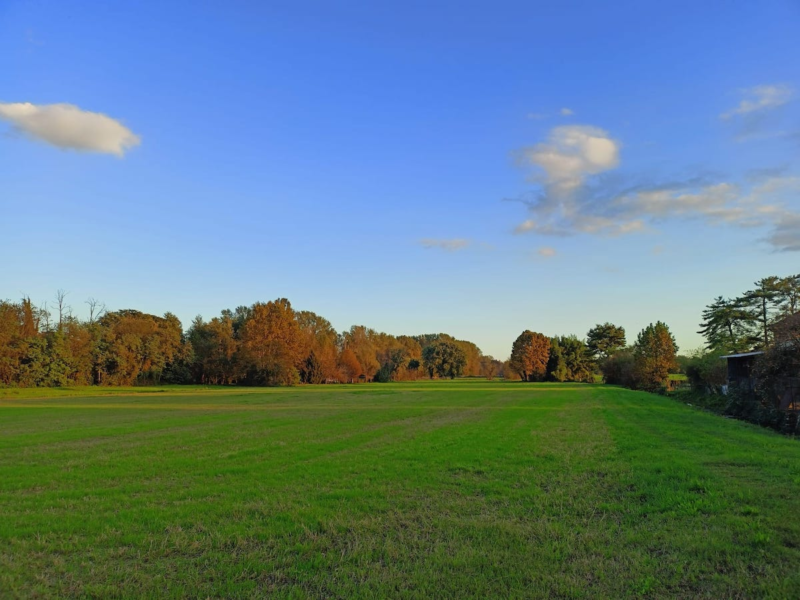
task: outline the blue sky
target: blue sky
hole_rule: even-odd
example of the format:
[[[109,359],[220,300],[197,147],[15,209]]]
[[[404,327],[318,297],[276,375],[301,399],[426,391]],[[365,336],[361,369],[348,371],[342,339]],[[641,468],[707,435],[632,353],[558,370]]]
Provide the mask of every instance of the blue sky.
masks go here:
[[[359,323],[394,334],[444,331],[475,342],[486,352],[504,359],[521,329],[583,336],[591,325],[608,320],[627,327],[629,342],[649,321],[667,321],[684,351],[702,345],[696,330],[703,307],[718,295],[739,295],[759,277],[800,272],[800,5],[795,2],[476,2],[286,3],[226,2],[0,2],[0,253],[0,298],[47,300],[61,287],[79,314],[91,295],[115,309],[131,307],[154,313],[175,312],[187,326],[193,315],[214,316],[222,308],[282,297],[328,318],[340,330]]]

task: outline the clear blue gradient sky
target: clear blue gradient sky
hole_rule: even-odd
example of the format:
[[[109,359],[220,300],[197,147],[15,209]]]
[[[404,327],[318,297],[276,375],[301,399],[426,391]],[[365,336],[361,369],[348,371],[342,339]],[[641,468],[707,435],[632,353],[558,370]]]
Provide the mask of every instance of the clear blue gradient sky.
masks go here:
[[[393,334],[443,331],[475,342],[486,352],[504,359],[521,329],[583,336],[594,323],[609,321],[625,326],[630,342],[650,321],[665,320],[684,351],[702,345],[696,331],[702,310],[716,295],[739,295],[761,276],[800,272],[800,4],[792,1],[733,2],[140,2],[0,1],[0,285],[0,298],[48,300],[62,287],[79,315],[90,295],[112,307],[176,313],[186,326],[197,313],[209,319],[224,308],[282,297],[329,318],[338,330],[360,323]]]

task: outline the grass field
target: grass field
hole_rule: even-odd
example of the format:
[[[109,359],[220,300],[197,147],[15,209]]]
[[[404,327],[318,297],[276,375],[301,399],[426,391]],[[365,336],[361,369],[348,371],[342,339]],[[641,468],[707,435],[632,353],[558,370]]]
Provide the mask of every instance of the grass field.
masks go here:
[[[800,588],[800,444],[763,429],[707,414],[666,398],[598,385],[532,384],[468,381],[265,389],[145,388],[122,390],[0,390],[0,597],[70,596],[333,597],[638,597],[796,597]]]

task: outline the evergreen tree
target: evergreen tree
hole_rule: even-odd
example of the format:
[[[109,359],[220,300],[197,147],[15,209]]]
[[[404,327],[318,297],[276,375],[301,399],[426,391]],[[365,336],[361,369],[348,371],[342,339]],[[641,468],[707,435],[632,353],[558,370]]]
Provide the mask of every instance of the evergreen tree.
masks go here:
[[[698,332],[706,338],[706,347],[711,350],[734,353],[749,349],[753,342],[753,337],[751,332],[753,319],[750,313],[742,307],[740,301],[724,299],[720,295],[702,313],[703,321]]]
[[[800,274],[796,274],[779,280],[776,287],[777,295],[776,299],[779,311],[782,317],[794,315],[800,312]]]
[[[758,323],[758,346],[766,349],[770,346],[772,338],[770,328],[774,320],[775,313],[780,305],[780,295],[781,281],[778,277],[770,276],[757,281],[754,289],[745,293],[741,300],[741,304],[746,309],[752,320]]]
[[[547,378],[553,381],[591,382],[594,364],[586,344],[573,335],[569,336],[554,337],[551,341],[550,354],[547,366]]]
[[[612,355],[617,351],[625,347],[627,343],[626,339],[625,328],[607,322],[603,324],[599,324],[588,331],[587,338],[587,343],[588,349],[591,355],[596,358],[603,359]]]

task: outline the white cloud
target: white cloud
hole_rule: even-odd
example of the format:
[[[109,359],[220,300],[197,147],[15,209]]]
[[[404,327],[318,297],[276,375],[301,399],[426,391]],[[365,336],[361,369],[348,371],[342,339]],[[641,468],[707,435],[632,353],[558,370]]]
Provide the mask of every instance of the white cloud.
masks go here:
[[[462,250],[468,247],[471,243],[471,240],[459,238],[451,239],[440,239],[427,238],[420,240],[420,244],[427,249],[440,249],[451,252]]]
[[[541,168],[545,174],[545,185],[560,193],[566,192],[581,185],[587,176],[600,173],[615,168],[619,161],[619,144],[608,136],[606,132],[599,128],[575,125],[555,127],[551,131],[547,141],[521,150],[522,162]]]
[[[571,109],[565,107],[560,109],[559,113],[563,116],[570,116],[574,115],[574,111]]]
[[[787,85],[762,85],[742,90],[744,97],[737,107],[719,116],[723,119],[729,119],[736,116],[773,109],[782,106],[788,102],[793,98],[794,94],[793,90]]]
[[[543,258],[552,258],[556,256],[557,252],[555,248],[544,246],[546,247],[540,247],[537,251],[538,255]]]
[[[76,106],[68,104],[36,105],[29,103],[0,103],[0,118],[11,123],[14,128],[30,137],[44,141],[59,148],[113,154],[122,158],[126,151],[140,143],[140,138],[118,121],[103,114],[81,110]]]

